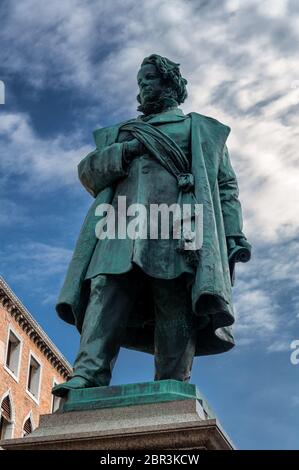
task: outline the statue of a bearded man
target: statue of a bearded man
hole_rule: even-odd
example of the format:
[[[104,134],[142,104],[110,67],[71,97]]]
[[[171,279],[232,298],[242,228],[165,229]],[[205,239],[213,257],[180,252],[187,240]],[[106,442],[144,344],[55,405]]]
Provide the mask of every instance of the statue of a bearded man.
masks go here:
[[[78,166],[79,178],[84,187],[95,199],[84,222],[56,308],[60,317],[76,326],[81,334],[81,341],[72,376],[69,381],[54,388],[53,394],[64,397],[70,389],[109,385],[114,365],[121,346],[153,354],[155,359],[155,380],[171,379],[189,381],[194,356],[226,352],[234,346],[231,326],[234,321],[231,293],[235,261],[249,261],[251,248],[242,231],[242,216],[236,177],[230,161],[226,143],[230,128],[214,119],[194,112],[186,114],[178,107],[187,98],[186,81],[180,73],[179,65],[164,57],[154,54],[143,60],[137,78],[139,88],[138,103],[141,116],[94,132],[96,148],[83,159]],[[163,213],[153,229],[153,217],[143,218],[142,234],[136,226],[136,208],[142,207],[147,214],[152,208],[183,208],[189,204],[189,217],[194,223],[197,208],[202,207],[201,244],[193,247],[190,232],[181,230],[184,217],[179,218],[179,230],[173,231],[170,222],[168,231],[161,236],[160,229],[163,224]],[[112,214],[117,226],[111,229]],[[104,224],[109,225],[110,230],[103,231]]]

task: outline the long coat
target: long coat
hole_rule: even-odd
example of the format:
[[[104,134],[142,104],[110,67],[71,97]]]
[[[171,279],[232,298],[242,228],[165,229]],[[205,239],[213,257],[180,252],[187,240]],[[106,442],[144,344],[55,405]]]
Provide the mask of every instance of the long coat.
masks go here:
[[[191,141],[192,171],[195,181],[194,190],[197,201],[203,205],[203,244],[191,291],[193,312],[198,320],[196,355],[216,354],[229,350],[235,345],[231,329],[234,319],[231,295],[231,284],[228,261],[226,237],[243,237],[241,206],[238,197],[238,187],[235,173],[232,167],[226,145],[226,141],[230,131],[229,127],[212,118],[195,113],[190,113],[191,121]],[[101,129],[94,132],[97,149],[86,157],[79,165],[79,175],[83,185],[86,176],[82,170],[84,163],[92,155],[105,156],[107,163],[106,173],[98,178],[93,188],[86,186],[95,199],[87,214],[81,229],[79,236],[56,307],[59,316],[67,322],[75,325],[81,331],[90,290],[90,282],[84,279],[97,242],[102,243],[96,238],[95,226],[99,219],[95,215],[95,210],[98,205],[104,203],[110,204],[114,194],[114,184],[110,184],[109,162],[114,160],[122,145],[116,142],[121,124]],[[152,299],[149,297],[138,303],[130,318],[122,346],[128,348],[154,354],[154,312]],[[119,171],[119,177],[124,176],[122,166],[113,165],[113,171]],[[204,317],[210,321],[203,321]]]
[[[89,156],[81,162],[79,169],[79,177],[85,188],[92,193],[96,194],[99,188],[94,186],[99,182],[110,185],[112,181],[116,181],[114,197],[112,203],[112,219],[117,221],[120,213],[126,215],[126,209],[132,204],[141,204],[146,213],[146,220],[144,225],[139,224],[144,233],[135,238],[118,235],[106,238],[97,243],[86,275],[89,279],[100,274],[115,274],[124,273],[132,269],[132,264],[136,264],[149,276],[162,279],[172,279],[179,276],[183,272],[193,272],[192,267],[186,261],[185,256],[178,252],[179,241],[172,238],[173,223],[168,238],[147,236],[156,225],[157,221],[152,224],[155,216],[151,216],[153,205],[165,204],[169,208],[175,203],[194,203],[193,198],[189,194],[189,199],[182,201],[179,196],[180,192],[177,178],[167,169],[160,162],[154,155],[155,149],[143,150],[142,154],[131,162],[126,175],[121,175],[124,170],[122,160],[122,146],[113,145],[113,157],[105,151],[100,155]],[[190,145],[191,117],[185,115],[181,109],[175,108],[146,118],[152,129],[161,131],[169,137],[183,152],[187,162],[191,162]],[[132,133],[122,127],[117,138],[118,144],[133,139]],[[136,217],[127,215],[126,220],[127,229]],[[125,198],[126,208],[122,208],[119,197]],[[184,170],[190,169],[186,163]],[[96,136],[102,136],[100,131]],[[149,147],[154,142],[148,142]],[[182,172],[184,167],[179,167]],[[164,221],[168,220],[166,216]]]

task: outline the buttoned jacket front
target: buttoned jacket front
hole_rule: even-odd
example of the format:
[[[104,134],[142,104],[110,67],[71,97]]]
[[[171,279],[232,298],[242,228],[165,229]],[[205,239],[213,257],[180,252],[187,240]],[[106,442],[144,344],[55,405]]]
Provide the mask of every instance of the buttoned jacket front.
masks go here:
[[[161,230],[158,230],[158,238],[150,239],[150,224],[154,225],[156,221],[151,214],[151,208],[153,204],[165,204],[169,207],[177,203],[179,190],[176,178],[168,171],[151,155],[147,153],[133,160],[125,177],[118,180],[116,184],[112,205],[114,210],[113,215],[116,228],[113,234],[116,238],[108,238],[100,240],[97,244],[87,271],[86,278],[91,278],[99,274],[117,274],[129,271],[132,267],[132,263],[139,265],[144,272],[153,277],[165,279],[171,279],[177,277],[184,272],[192,273],[193,269],[187,264],[184,257],[177,250],[178,242],[173,237],[173,227],[171,223],[172,219],[171,214],[168,234],[169,238],[161,239]],[[181,109],[177,108],[150,118],[147,122],[157,127],[172,138],[189,159],[191,168],[190,142],[191,133],[190,116],[185,116]],[[127,225],[137,217],[139,206],[135,206],[137,215],[126,216],[123,212],[124,202],[126,209],[135,204],[142,205],[142,209],[146,216],[147,227],[145,236],[133,238],[129,236],[118,238],[118,227],[119,213],[127,217],[124,221]],[[121,143],[132,139],[132,135],[128,132],[120,130],[117,141]],[[119,207],[119,197],[126,197]]]

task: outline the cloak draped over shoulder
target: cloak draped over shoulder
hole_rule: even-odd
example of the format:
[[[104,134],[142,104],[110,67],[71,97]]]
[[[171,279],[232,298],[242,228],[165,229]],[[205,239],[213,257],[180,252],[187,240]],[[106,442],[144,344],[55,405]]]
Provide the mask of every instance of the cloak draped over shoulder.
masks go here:
[[[216,120],[196,113],[190,113],[191,123],[191,145],[192,165],[191,169],[194,179],[194,191],[196,200],[203,205],[203,244],[191,291],[193,312],[198,317],[197,344],[196,355],[216,354],[229,350],[235,345],[231,329],[234,319],[231,295],[231,282],[228,261],[226,237],[244,237],[242,230],[242,213],[238,195],[238,187],[235,173],[231,165],[226,143],[230,128]],[[97,187],[91,188],[84,184],[87,177],[84,162],[91,154],[105,152],[109,168],[109,161],[116,163],[116,156],[121,150],[121,144],[117,142],[119,130],[125,123],[123,122],[118,125],[96,130],[94,136],[97,149],[80,162],[78,169],[81,182],[95,198],[86,216],[57,302],[56,309],[60,317],[67,322],[75,325],[81,331],[85,312],[89,297],[90,282],[84,279],[97,242],[102,243],[96,238],[95,226],[99,219],[95,214],[96,207],[100,204],[110,204],[113,198],[115,185],[106,181],[100,181]],[[154,354],[154,313],[152,300],[148,298],[137,304],[131,316],[122,346],[128,348]],[[121,165],[114,164],[113,170],[119,178],[127,174]],[[202,316],[208,316],[209,321],[205,327],[200,326],[207,323],[199,321]]]

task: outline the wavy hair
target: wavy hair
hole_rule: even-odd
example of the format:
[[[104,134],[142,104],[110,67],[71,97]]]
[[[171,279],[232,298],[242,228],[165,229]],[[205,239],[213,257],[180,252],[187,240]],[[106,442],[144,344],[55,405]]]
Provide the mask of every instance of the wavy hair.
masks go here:
[[[176,63],[165,57],[163,57],[157,54],[153,54],[143,59],[141,66],[148,64],[154,65],[160,74],[163,81],[164,81],[165,85],[158,100],[154,102],[141,104],[140,94],[137,95],[137,100],[140,104],[137,109],[147,114],[150,112],[157,112],[161,109],[177,105],[183,103],[187,97],[187,90],[186,88],[187,80],[181,76],[179,66],[180,64]]]

